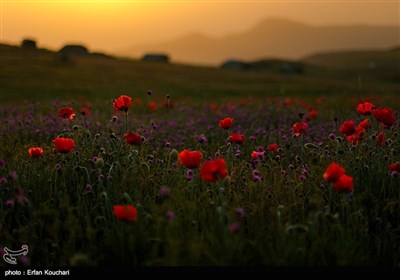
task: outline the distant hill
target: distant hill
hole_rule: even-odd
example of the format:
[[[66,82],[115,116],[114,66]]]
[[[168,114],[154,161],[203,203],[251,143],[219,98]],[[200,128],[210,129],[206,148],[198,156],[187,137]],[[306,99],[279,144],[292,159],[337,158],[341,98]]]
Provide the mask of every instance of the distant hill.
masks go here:
[[[360,25],[338,26],[315,26],[283,19],[266,19],[251,29],[244,32],[231,34],[217,38],[198,33],[191,34],[172,40],[151,44],[134,46],[124,53],[126,55],[139,57],[148,52],[160,52],[169,54],[173,61],[201,64],[211,64],[216,65],[228,59],[255,60],[268,57],[291,59],[299,59],[310,54],[323,51],[334,51],[352,49],[388,48],[393,46],[400,45],[400,26],[380,26]]]
[[[388,81],[398,83],[400,82],[400,47],[397,47],[386,50],[357,50],[337,52],[327,52],[314,54],[304,58],[302,61],[307,64],[316,65],[320,67],[341,71],[344,75],[358,75],[366,78],[370,78]]]
[[[397,47],[386,50],[360,50],[329,52],[325,52],[313,54],[304,58],[303,57],[303,61],[313,64],[322,66],[338,68],[362,69],[367,67],[371,69],[384,67],[385,68],[391,68],[400,70],[400,47]]]

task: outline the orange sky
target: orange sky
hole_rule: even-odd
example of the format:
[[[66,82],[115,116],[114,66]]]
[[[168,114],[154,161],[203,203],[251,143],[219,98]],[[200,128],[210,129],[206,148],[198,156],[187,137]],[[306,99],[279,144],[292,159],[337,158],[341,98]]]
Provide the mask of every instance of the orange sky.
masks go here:
[[[97,51],[114,52],[127,49],[138,44],[150,42],[156,42],[174,38],[192,32],[201,32],[209,35],[216,36],[249,29],[263,19],[269,17],[283,17],[317,25],[336,24],[344,25],[358,23],[389,25],[400,25],[400,1],[371,0],[357,1],[338,0],[334,1],[301,1],[297,0],[275,1],[132,1],[98,1],[92,0],[80,1],[74,0],[58,1],[0,0],[1,14],[1,41],[9,43],[19,43],[24,36],[36,39],[39,47],[58,49],[67,43],[84,43],[90,50]]]

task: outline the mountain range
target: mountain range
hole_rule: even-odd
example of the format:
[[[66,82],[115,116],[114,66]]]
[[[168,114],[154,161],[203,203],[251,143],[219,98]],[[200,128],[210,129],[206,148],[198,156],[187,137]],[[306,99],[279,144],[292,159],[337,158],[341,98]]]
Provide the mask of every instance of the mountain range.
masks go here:
[[[143,44],[131,47],[122,53],[128,56],[140,57],[147,53],[161,53],[168,54],[173,62],[200,64],[217,65],[228,59],[255,60],[265,58],[283,58],[296,60],[318,52],[386,48],[400,45],[400,26],[378,26],[361,24],[357,25],[344,25],[316,26],[285,19],[271,18],[264,20],[249,30],[242,32],[228,34],[220,37],[214,37],[199,33],[192,33],[178,38],[151,44]]]

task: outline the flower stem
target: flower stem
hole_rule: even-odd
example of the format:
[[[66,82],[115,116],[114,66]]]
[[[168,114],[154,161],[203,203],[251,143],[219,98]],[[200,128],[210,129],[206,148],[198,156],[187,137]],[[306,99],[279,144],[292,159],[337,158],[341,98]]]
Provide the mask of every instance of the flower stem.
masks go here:
[[[89,126],[87,126],[85,114],[83,114],[83,118],[84,126],[86,128]]]
[[[128,132],[128,112],[126,112],[125,115],[125,130],[124,134]]]

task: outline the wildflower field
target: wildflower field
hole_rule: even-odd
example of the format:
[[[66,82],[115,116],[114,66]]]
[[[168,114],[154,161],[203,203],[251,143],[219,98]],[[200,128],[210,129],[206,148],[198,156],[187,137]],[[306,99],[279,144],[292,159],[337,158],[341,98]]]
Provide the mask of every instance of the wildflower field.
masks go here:
[[[109,71],[110,79],[106,80],[100,76],[100,69],[118,62],[102,61],[101,67],[86,59],[76,60],[75,64],[62,65],[49,54],[25,55],[31,61],[22,67],[21,54],[2,57],[9,67],[0,73],[0,82],[5,94],[0,104],[0,254],[5,255],[5,248],[16,250],[27,244],[30,253],[18,257],[18,264],[29,266],[98,266],[117,265],[142,266],[400,266],[400,161],[398,84],[389,84],[371,79],[357,84],[345,75],[331,82],[327,77],[285,77],[255,73],[234,73],[217,70],[186,68],[182,66],[152,66],[123,62],[119,64],[129,74],[129,67],[148,67],[136,72],[149,80],[131,80],[136,74],[119,79],[119,70]],[[275,88],[282,83],[290,93]],[[184,81],[185,72],[192,80]],[[75,91],[81,84],[82,92]],[[127,90],[116,90],[127,85]]]
[[[163,103],[153,102],[154,93],[149,91],[140,95],[116,95],[114,99],[92,105],[89,101],[57,100],[43,109],[40,102],[28,102],[17,106],[5,105],[1,107],[0,181],[2,202],[0,208],[0,241],[3,246],[18,248],[23,244],[29,245],[29,255],[18,257],[24,265],[103,265],[108,264],[141,265],[188,265],[192,266],[251,265],[283,266],[292,265],[369,265],[400,266],[400,222],[399,102],[395,97],[342,98],[321,97],[304,101],[300,98],[262,98],[224,99],[205,105],[175,102],[168,95]]]

